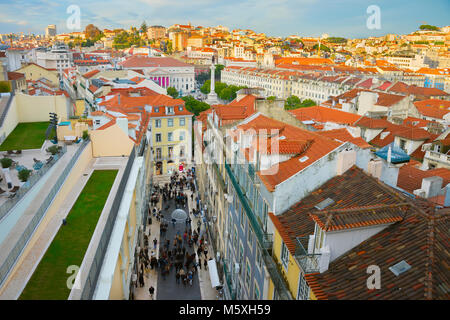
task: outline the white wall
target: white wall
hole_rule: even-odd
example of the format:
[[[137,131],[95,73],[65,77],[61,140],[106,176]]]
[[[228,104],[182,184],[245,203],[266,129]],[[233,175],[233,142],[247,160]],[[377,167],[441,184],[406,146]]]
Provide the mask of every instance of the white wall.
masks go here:
[[[323,246],[329,245],[331,254],[330,257],[330,262],[336,259],[343,254],[358,245],[362,242],[381,231],[390,225],[385,225],[377,226],[369,228],[360,228],[352,229],[344,231],[332,232],[326,232]]]

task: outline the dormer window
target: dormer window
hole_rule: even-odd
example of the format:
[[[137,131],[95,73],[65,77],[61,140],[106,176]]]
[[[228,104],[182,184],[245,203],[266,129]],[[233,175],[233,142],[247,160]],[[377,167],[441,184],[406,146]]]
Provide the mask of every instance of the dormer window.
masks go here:
[[[159,107],[155,107],[155,113],[159,113]]]
[[[174,112],[174,108],[172,107],[168,107],[167,110],[168,115],[169,114],[173,114]]]
[[[178,107],[179,111],[183,111],[183,106],[180,106]]]

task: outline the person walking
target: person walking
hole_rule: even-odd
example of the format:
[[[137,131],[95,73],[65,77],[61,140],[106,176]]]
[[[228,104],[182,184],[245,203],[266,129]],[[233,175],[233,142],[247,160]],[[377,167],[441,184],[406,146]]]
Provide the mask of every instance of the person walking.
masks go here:
[[[149,291],[150,297],[152,301],[154,298],[154,292],[155,290],[153,286],[150,286]]]
[[[189,271],[188,276],[189,285],[192,286],[193,282],[193,276],[192,271]]]
[[[143,272],[140,272],[139,275],[139,281],[140,287],[143,287],[145,285],[144,281]]]
[[[200,270],[202,269],[202,265],[201,267],[202,263],[200,256],[198,258],[198,265]]]
[[[155,250],[157,246],[157,242],[158,242],[156,238],[156,236],[153,241],[154,247]]]
[[[181,272],[177,271],[175,276],[176,278],[176,283],[179,284],[180,282],[180,273]]]
[[[204,261],[204,266],[205,272],[208,268],[208,263],[206,259]]]
[[[205,260],[207,260],[207,256],[208,252],[207,247],[205,246],[203,251],[205,258]]]

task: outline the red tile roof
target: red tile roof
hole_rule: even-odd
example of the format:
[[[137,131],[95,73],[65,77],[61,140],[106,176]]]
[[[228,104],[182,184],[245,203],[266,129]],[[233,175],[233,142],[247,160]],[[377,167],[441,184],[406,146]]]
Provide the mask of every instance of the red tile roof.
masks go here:
[[[398,193],[386,187],[376,179],[370,176],[354,165],[342,175],[334,177],[307,196],[283,214],[276,216],[269,214],[270,217],[292,255],[295,255],[297,238],[304,237],[314,234],[315,222],[311,215],[320,215],[319,210],[315,208],[319,203],[329,198],[335,202],[324,209],[328,210],[323,214],[334,221],[330,226],[363,227],[374,224],[383,224],[392,222],[375,221],[388,217],[384,211],[388,209],[390,216],[397,218],[399,217],[395,210],[389,210],[404,202]],[[379,210],[379,213],[374,213],[373,210]],[[323,215],[319,220],[323,221]]]
[[[450,113],[450,102],[448,101],[439,100],[435,99],[428,99],[430,100],[418,101],[414,103],[414,104],[420,114],[424,116],[439,119],[443,119],[443,118],[446,114]]]
[[[118,64],[126,68],[137,68],[160,67],[189,67],[193,65],[182,62],[173,58],[165,57],[149,57],[137,56],[135,55]]]
[[[429,170],[424,171],[417,167],[413,165],[408,164],[403,166],[399,169],[399,173],[398,177],[397,186],[408,192],[412,194],[414,190],[421,188],[422,180],[428,177],[438,176],[443,178],[443,187],[449,183],[450,183],[450,170],[445,168],[440,168]]]
[[[269,131],[273,129],[278,130],[280,138],[283,135],[287,141],[310,141],[306,150],[299,155],[278,164],[278,171],[274,175],[271,169],[259,171],[258,175],[269,191],[274,191],[276,186],[297,173],[319,159],[323,157],[343,144],[325,137],[317,133],[305,130],[267,117],[260,114],[259,116],[245,124],[238,126],[238,130],[244,130],[253,129],[257,131],[262,129]],[[306,157],[304,162],[298,161],[303,157]]]
[[[93,70],[84,74],[83,73],[83,77],[88,79],[101,72],[99,71],[101,70],[96,70],[98,69],[94,70]]]
[[[354,144],[363,149],[371,148],[371,145],[366,142],[365,140],[360,137],[354,137],[349,133],[347,129],[344,128],[338,129],[326,131],[317,132],[320,134],[329,138],[334,139],[338,141],[345,142],[349,142]]]
[[[433,204],[424,200],[414,200],[406,199],[411,205],[404,219],[390,226],[362,243],[330,263],[327,272],[305,275],[306,281],[316,297],[320,300],[324,299],[373,300],[449,300],[450,279],[448,275],[448,230],[450,213],[449,209],[436,210]],[[368,290],[366,283],[368,277],[366,271],[369,265],[378,265],[382,278],[382,284],[380,289]],[[397,276],[389,269],[400,261],[404,261],[410,265],[411,269]]]
[[[355,114],[342,111],[325,107],[319,106],[314,106],[312,107],[301,108],[289,111],[292,114],[300,121],[312,120],[323,123],[328,122],[350,125],[354,124],[361,116]]]

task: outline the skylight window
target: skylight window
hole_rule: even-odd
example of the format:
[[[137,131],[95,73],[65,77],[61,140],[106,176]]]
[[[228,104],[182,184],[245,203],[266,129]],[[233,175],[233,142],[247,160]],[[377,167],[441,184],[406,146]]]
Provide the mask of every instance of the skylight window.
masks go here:
[[[390,267],[389,268],[390,271],[394,273],[394,275],[398,276],[412,268],[411,267],[405,260],[403,260],[398,263]]]
[[[335,203],[334,199],[328,198],[324,200],[315,206],[316,209],[321,210],[322,210],[327,207]]]
[[[299,159],[299,161],[303,163],[304,162],[308,160],[310,158],[307,156],[305,156]]]

